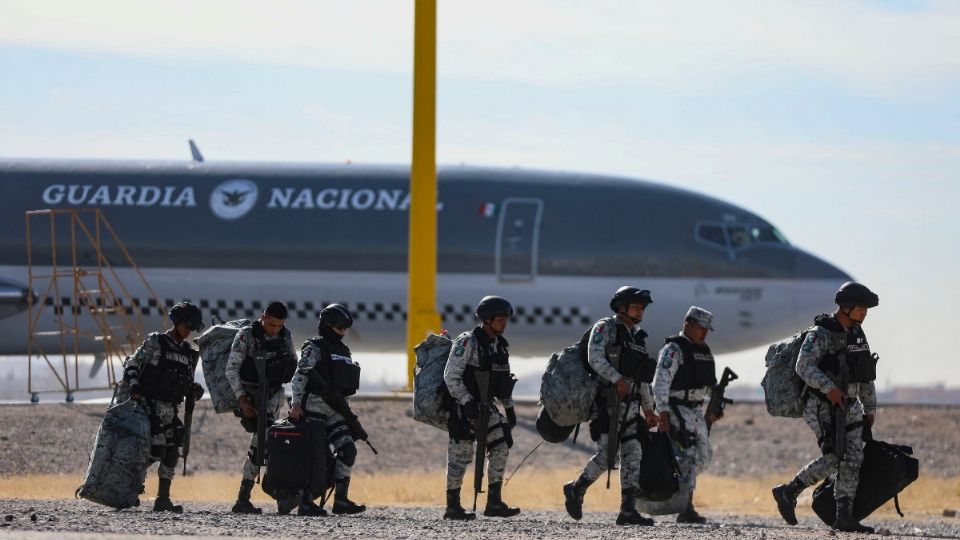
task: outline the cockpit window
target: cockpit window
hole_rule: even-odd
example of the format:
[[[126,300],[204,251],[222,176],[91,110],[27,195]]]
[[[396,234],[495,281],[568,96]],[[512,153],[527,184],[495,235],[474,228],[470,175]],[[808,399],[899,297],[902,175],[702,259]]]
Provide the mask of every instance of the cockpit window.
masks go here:
[[[726,248],[727,242],[725,234],[722,225],[718,224],[702,223],[697,225],[696,234],[699,239],[707,243],[712,244],[718,247]]]
[[[754,244],[765,244],[788,245],[790,244],[782,233],[768,224],[743,223],[701,222],[696,225],[695,235],[697,239],[705,243],[721,249],[738,250]]]

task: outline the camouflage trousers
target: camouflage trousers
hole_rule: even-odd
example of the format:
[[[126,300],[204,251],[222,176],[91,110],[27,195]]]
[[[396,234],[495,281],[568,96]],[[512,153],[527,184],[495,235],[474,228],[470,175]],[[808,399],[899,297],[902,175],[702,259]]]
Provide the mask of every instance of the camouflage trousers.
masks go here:
[[[646,425],[640,410],[639,401],[633,400],[627,402],[620,402],[618,410],[618,420],[626,419],[625,423],[621,425],[622,433],[620,439],[618,456],[615,456],[614,466],[619,465],[619,473],[621,490],[634,489],[639,488],[639,478],[642,449],[639,439],[638,426]],[[597,451],[588,462],[580,474],[590,485],[608,470],[608,445],[609,437],[608,433],[601,433],[597,441]]]
[[[862,402],[858,398],[849,399],[846,432],[846,445],[844,459],[840,463],[833,449],[834,425],[833,412],[834,408],[830,403],[815,396],[810,396],[806,402],[803,417],[816,436],[824,455],[810,462],[798,472],[795,478],[805,486],[811,486],[825,479],[836,472],[835,493],[836,498],[855,498],[859,480],[859,473],[863,460],[864,442],[862,438],[864,414]],[[851,425],[857,426],[850,430]]]
[[[253,433],[249,450],[243,466],[242,475],[243,480],[253,481],[257,478],[260,468],[255,462],[257,451],[257,434]],[[269,426],[278,416],[285,399],[284,391],[280,389],[269,396],[267,403],[267,425]]]
[[[676,439],[676,435],[680,430],[681,422],[692,438],[691,444],[684,446],[681,454],[678,458],[678,463],[682,476],[688,479],[692,488],[696,487],[696,476],[706,470],[712,459],[712,451],[703,410],[699,407],[694,408],[679,405],[671,408],[670,420],[672,435]],[[678,419],[676,412],[680,412]]]
[[[325,416],[326,435],[327,443],[333,446],[336,457],[335,479],[338,480],[350,477],[354,458],[356,454],[355,443],[348,425],[344,417],[319,398],[312,398],[306,402],[306,412],[318,414]],[[345,462],[343,456],[348,454],[354,456],[347,459],[350,463]]]
[[[486,472],[489,484],[494,484],[502,482],[509,454],[509,448],[504,430],[505,421],[497,409],[493,407],[488,424],[486,465]],[[448,443],[446,485],[446,490],[460,489],[467,469],[473,461],[475,453],[474,441],[466,440],[456,440],[451,436]]]
[[[159,461],[158,472],[158,477],[162,479],[174,479],[176,468],[179,457],[179,446],[182,445],[183,429],[182,421],[177,417],[178,406],[172,403],[147,399],[142,399],[150,419],[151,445],[151,463]]]

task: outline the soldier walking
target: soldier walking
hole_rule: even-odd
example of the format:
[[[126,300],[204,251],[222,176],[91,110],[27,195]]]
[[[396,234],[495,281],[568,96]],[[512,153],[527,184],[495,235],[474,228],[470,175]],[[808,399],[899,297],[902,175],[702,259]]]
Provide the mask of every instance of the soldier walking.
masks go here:
[[[516,425],[517,419],[512,398],[512,391],[515,380],[510,374],[508,343],[503,334],[513,313],[512,305],[505,299],[497,296],[486,296],[479,302],[475,313],[481,324],[472,330],[463,333],[454,340],[444,374],[445,385],[456,403],[450,415],[447,459],[446,496],[447,505],[443,518],[464,521],[475,519],[475,514],[461,507],[460,494],[463,478],[468,467],[474,458],[474,441],[479,431],[477,422],[482,416],[481,403],[490,408],[486,443],[486,451],[488,482],[488,495],[484,515],[488,517],[511,517],[520,513],[520,509],[508,506],[502,499],[502,481],[512,441],[511,429]],[[488,395],[482,396],[477,378],[480,373],[489,376]],[[494,397],[504,406],[506,421],[493,402]]]
[[[788,524],[797,525],[795,510],[797,498],[802,491],[835,473],[836,516],[832,528],[843,531],[873,533],[873,528],[861,525],[852,515],[852,507],[859,481],[859,473],[863,460],[863,432],[874,425],[877,401],[874,383],[876,376],[876,355],[872,354],[861,326],[869,309],[879,305],[879,297],[862,284],[848,281],[836,292],[835,303],[839,306],[832,315],[823,314],[815,318],[815,326],[806,333],[796,364],[796,371],[809,388],[803,417],[816,436],[823,455],[804,466],[790,482],[773,487],[773,495],[781,515]],[[846,409],[846,426],[836,426],[836,411],[840,408]],[[837,448],[836,428],[845,430],[846,436],[842,438],[843,448]],[[845,372],[847,381],[842,381]]]
[[[563,486],[566,510],[576,521],[582,518],[583,498],[589,486],[609,469],[610,410],[615,405],[620,428],[614,437],[618,437],[619,456],[613,456],[613,464],[620,463],[621,505],[616,521],[617,525],[652,525],[654,520],[643,516],[637,511],[635,493],[639,486],[640,465],[642,454],[639,432],[655,424],[654,403],[649,383],[653,380],[655,361],[649,357],[645,344],[646,332],[639,328],[646,308],[652,302],[651,291],[625,286],[617,290],[609,304],[616,316],[599,319],[581,338],[580,350],[593,374],[601,383],[601,390],[598,395],[598,410],[590,425],[591,436],[598,446],[597,451],[581,472],[579,477]],[[612,392],[604,392],[604,386],[615,389],[619,404],[611,404]]]
[[[693,491],[696,485],[696,476],[705,470],[712,458],[712,452],[703,405],[717,381],[714,358],[705,341],[708,334],[712,329],[713,314],[702,308],[692,305],[686,313],[681,334],[667,338],[665,346],[660,350],[653,387],[659,430],[670,434],[684,449],[679,465],[681,474],[691,482],[690,497],[685,508],[677,517],[677,523],[705,523],[706,519],[697,512],[693,505]],[[708,420],[712,423],[717,419],[712,417]]]
[[[234,339],[225,370],[226,377],[238,400],[242,422],[246,430],[253,434],[249,451],[243,466],[242,479],[237,501],[232,508],[233,513],[261,514],[262,510],[252,505],[250,495],[262,463],[257,462],[257,443],[256,427],[260,399],[266,400],[267,417],[264,422],[269,426],[278,416],[284,399],[283,384],[291,380],[297,365],[297,357],[289,330],[284,325],[289,312],[283,303],[275,301],[269,303],[259,319],[250,326],[240,330]],[[278,501],[278,511],[282,514],[289,513],[298,503],[294,501]],[[255,363],[257,357],[265,358],[265,381],[260,380]]]
[[[356,514],[366,511],[365,505],[355,503],[348,498],[351,471],[357,457],[357,450],[351,430],[343,414],[335,409],[321,397],[318,382],[311,380],[310,374],[312,370],[322,379],[325,386],[338,394],[347,402],[347,398],[357,392],[359,385],[360,367],[352,358],[350,349],[343,342],[344,336],[353,323],[352,315],[344,305],[330,304],[321,311],[318,326],[318,336],[308,340],[303,344],[298,370],[292,381],[293,400],[290,415],[296,421],[305,415],[322,419],[326,427],[326,442],[334,447],[336,460],[334,502],[332,509],[333,514]],[[313,502],[313,495],[305,490],[301,495],[298,515],[326,515],[325,511]]]
[[[167,313],[174,327],[163,333],[153,332],[126,362],[123,379],[130,397],[144,404],[150,420],[151,442],[151,460],[160,462],[158,467],[159,487],[153,510],[182,513],[183,507],[172,503],[170,496],[170,487],[175,474],[179,456],[179,448],[184,443],[184,426],[178,415],[178,406],[191,391],[196,400],[203,396],[203,388],[194,381],[194,371],[198,356],[186,340],[192,332],[199,332],[203,327],[200,310],[188,302],[182,302],[173,306]]]

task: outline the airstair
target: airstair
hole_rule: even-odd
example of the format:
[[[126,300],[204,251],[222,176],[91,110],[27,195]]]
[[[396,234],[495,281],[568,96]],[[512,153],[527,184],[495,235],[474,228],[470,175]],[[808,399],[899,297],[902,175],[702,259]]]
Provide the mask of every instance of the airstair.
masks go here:
[[[118,382],[117,372],[125,358],[133,353],[144,339],[144,312],[136,298],[150,297],[154,306],[162,305],[114,229],[99,209],[46,209],[25,212],[29,288],[27,341],[28,361],[28,390],[32,402],[39,402],[40,394],[64,392],[66,402],[72,402],[77,392],[115,389]],[[94,355],[93,374],[99,369],[106,374],[103,384],[86,382],[81,384],[80,369],[91,350]],[[40,387],[35,368],[42,370],[44,365],[53,373],[58,384],[51,387]],[[167,323],[163,317],[149,322],[158,328]],[[121,277],[125,277],[138,294],[134,296]]]

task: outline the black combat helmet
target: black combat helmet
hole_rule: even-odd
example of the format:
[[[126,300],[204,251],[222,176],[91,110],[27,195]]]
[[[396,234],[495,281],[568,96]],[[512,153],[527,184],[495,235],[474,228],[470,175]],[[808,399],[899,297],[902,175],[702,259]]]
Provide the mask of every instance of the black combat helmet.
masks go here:
[[[175,305],[169,310],[168,315],[174,325],[185,323],[188,328],[192,331],[197,332],[201,331],[204,327],[200,310],[195,306],[190,303],[185,301]]]
[[[333,327],[343,329],[348,329],[352,327],[353,321],[352,315],[346,307],[341,304],[334,303],[328,305],[321,310],[320,314],[319,323]]]
[[[611,299],[609,304],[612,311],[616,313],[619,312],[619,307],[631,304],[641,304],[645,307],[653,302],[651,294],[649,290],[643,290],[630,286],[622,286],[616,292]]]
[[[835,294],[835,303],[842,307],[852,307],[859,306],[867,308],[873,308],[879,305],[879,297],[864,285],[856,282],[847,282],[842,285]]]
[[[477,306],[475,313],[477,317],[480,321],[487,322],[498,316],[503,316],[508,318],[513,316],[514,311],[510,302],[503,298],[498,296],[484,296]]]

